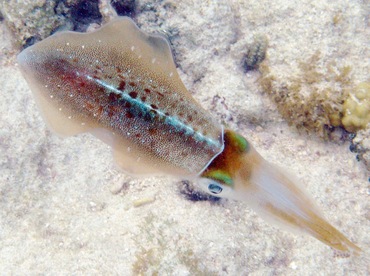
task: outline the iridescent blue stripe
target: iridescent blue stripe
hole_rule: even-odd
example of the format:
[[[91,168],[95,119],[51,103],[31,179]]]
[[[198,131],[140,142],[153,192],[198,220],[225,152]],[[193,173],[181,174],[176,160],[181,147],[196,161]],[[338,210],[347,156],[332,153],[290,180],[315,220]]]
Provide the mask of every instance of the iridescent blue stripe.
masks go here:
[[[103,81],[92,77],[86,74],[86,78],[90,81],[94,81],[95,82],[109,91],[121,96],[120,97],[124,100],[135,106],[136,106],[147,113],[150,113],[147,111],[153,110],[160,116],[165,118],[165,123],[172,126],[179,131],[184,130],[186,135],[193,135],[195,139],[202,142],[206,142],[210,147],[214,146],[218,148],[222,146],[219,140],[210,139],[210,138],[198,132],[194,131],[194,129],[181,121],[177,117],[167,115],[163,112],[159,110],[153,108],[148,104],[137,99],[131,97],[130,95]]]

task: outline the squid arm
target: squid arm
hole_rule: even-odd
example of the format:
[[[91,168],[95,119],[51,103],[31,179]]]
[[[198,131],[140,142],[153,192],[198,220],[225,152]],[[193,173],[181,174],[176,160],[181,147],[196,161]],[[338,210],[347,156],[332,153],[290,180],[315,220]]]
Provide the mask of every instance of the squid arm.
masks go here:
[[[350,251],[356,253],[362,252],[360,248],[354,244],[322,217],[312,201],[302,188],[295,184],[294,180],[283,173],[281,169],[263,159],[244,137],[231,130],[226,130],[224,135],[225,143],[225,149],[207,168],[202,174],[202,178],[199,182],[202,189],[213,195],[245,201],[264,217],[294,230],[307,233],[324,243],[335,249],[342,251]]]

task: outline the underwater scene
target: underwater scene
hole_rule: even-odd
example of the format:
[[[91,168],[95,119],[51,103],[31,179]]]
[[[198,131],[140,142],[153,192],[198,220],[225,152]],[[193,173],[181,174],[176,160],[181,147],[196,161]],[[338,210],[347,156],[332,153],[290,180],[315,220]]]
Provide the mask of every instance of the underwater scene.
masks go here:
[[[0,89],[2,97],[0,105],[0,272],[5,275],[288,275],[367,275],[369,271],[370,106],[370,24],[369,19],[370,5],[365,1],[248,1],[226,0],[218,1],[62,0],[0,0]]]

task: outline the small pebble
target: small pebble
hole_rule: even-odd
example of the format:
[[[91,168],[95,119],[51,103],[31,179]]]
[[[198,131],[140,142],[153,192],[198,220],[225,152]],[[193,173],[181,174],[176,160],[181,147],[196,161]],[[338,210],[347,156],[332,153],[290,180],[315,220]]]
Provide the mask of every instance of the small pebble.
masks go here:
[[[260,126],[257,126],[256,128],[256,132],[262,132],[263,130],[264,129]]]
[[[155,197],[146,197],[148,198],[144,198],[133,201],[133,205],[136,209],[136,207],[140,207],[144,205],[149,204],[155,201]]]
[[[123,183],[119,181],[115,183],[110,187],[110,192],[115,195],[118,194],[124,190],[127,189],[128,185],[128,183],[126,182]]]
[[[297,268],[297,266],[295,262],[291,262],[289,265],[290,268],[294,270],[298,269]]]

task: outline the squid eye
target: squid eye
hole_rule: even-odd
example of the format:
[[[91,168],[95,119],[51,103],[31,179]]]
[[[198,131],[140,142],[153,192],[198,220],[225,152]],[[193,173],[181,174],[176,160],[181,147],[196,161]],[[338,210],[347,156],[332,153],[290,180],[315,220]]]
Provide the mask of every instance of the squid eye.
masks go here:
[[[213,194],[220,194],[222,192],[223,188],[216,184],[212,183],[213,184],[209,184],[208,187],[209,191]]]

